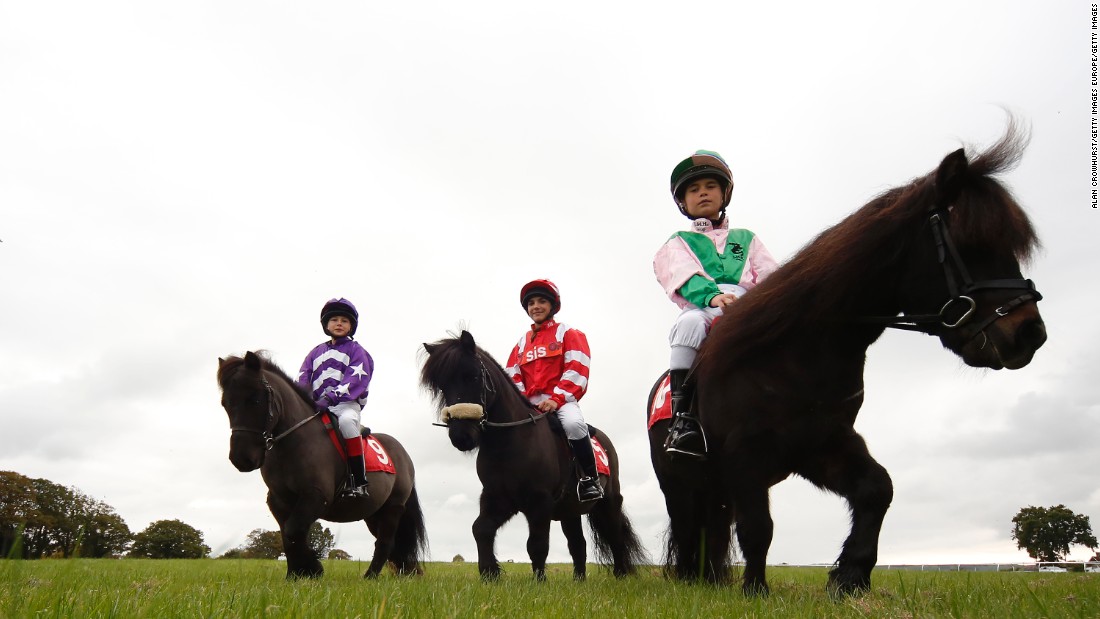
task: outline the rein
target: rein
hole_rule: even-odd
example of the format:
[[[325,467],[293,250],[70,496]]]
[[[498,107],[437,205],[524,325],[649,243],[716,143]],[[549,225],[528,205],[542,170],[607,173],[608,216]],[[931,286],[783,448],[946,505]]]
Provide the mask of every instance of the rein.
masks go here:
[[[261,380],[268,394],[268,402],[267,421],[263,430],[259,430],[240,426],[231,426],[231,433],[242,432],[260,434],[264,441],[266,450],[269,451],[281,440],[319,416],[322,412],[316,411],[311,415],[301,420],[286,430],[275,436],[271,436],[280,416],[276,414],[274,402],[274,391],[267,379],[261,375]]]
[[[946,209],[933,208],[929,217],[929,222],[937,250],[938,262],[943,268],[950,297],[937,314],[902,315],[889,317],[862,317],[859,322],[885,325],[886,327],[920,332],[935,336],[939,326],[949,329],[957,328],[971,321],[977,304],[969,294],[981,290],[996,290],[1015,289],[1024,290],[1021,294],[997,308],[973,329],[975,335],[1016,308],[1031,300],[1037,302],[1044,297],[1036,290],[1032,280],[1019,278],[985,280],[974,282],[957,249],[945,221]],[[954,272],[958,272],[961,283],[956,281]],[[961,313],[955,320],[949,317]]]

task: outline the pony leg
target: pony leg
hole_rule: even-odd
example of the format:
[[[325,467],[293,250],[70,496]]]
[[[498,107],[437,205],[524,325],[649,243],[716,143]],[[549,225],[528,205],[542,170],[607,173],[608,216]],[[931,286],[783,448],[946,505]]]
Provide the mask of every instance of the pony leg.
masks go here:
[[[478,552],[478,567],[482,580],[496,580],[501,575],[501,567],[495,555],[495,537],[499,529],[517,512],[507,501],[501,498],[488,497],[483,493],[481,497],[480,513],[472,525],[472,530]]]
[[[851,528],[834,568],[830,571],[828,589],[835,595],[846,595],[870,590],[871,572],[877,562],[877,549],[882,523],[893,497],[892,481],[885,468],[871,457],[862,438],[852,429],[838,444],[836,448],[825,454],[812,470],[797,472],[806,479],[847,499],[851,515]]]
[[[712,584],[725,585],[730,581],[730,553],[732,541],[732,531],[733,519],[728,499],[723,499],[713,492],[705,495],[705,506],[702,512],[705,521],[702,530],[695,533],[697,547],[701,549],[701,556],[698,560],[696,570],[702,570],[701,576]]]
[[[529,534],[527,542],[527,550],[531,560],[533,575],[537,581],[546,581],[545,567],[549,549],[549,536],[551,521],[549,514],[549,509],[543,510],[539,509],[525,514],[528,522]]]
[[[287,579],[314,578],[323,576],[323,567],[312,548],[308,545],[308,531],[321,512],[322,501],[319,496],[311,500],[304,498],[291,506],[281,505],[269,494],[268,504],[279,525],[285,554],[287,561]]]
[[[735,518],[737,539],[745,562],[742,583],[742,590],[745,595],[767,595],[769,591],[765,573],[766,569],[766,557],[772,540],[774,525],[770,513],[768,490],[768,485],[758,478],[749,479],[742,476],[735,476],[734,489]],[[708,564],[721,560],[725,563],[726,556],[715,556],[719,549],[714,547],[708,558]],[[717,526],[712,526],[707,529],[710,535],[718,537],[721,532]],[[722,509],[719,505],[711,509]],[[726,536],[728,539],[728,527],[726,527]]]
[[[701,532],[703,528],[699,520],[699,511],[696,499],[691,493],[670,490],[665,493],[666,510],[669,516],[669,533],[666,552],[666,569],[671,569],[674,576],[680,580],[693,580],[703,575],[701,560],[703,553]]]
[[[369,529],[376,539],[372,560],[367,570],[363,577],[372,579],[377,577],[389,559],[394,546],[394,539],[398,524],[404,512],[404,506],[391,504],[385,506],[369,518],[367,522]]]
[[[586,580],[586,542],[584,536],[580,516],[561,519],[561,529],[567,540],[568,549],[573,562],[573,568],[574,580],[581,581]]]
[[[402,514],[396,525],[393,547],[389,559],[396,567],[398,574],[403,575],[422,575],[423,571],[421,565],[422,553],[426,548],[427,539],[423,513],[419,501],[417,492],[414,486],[404,505]]]

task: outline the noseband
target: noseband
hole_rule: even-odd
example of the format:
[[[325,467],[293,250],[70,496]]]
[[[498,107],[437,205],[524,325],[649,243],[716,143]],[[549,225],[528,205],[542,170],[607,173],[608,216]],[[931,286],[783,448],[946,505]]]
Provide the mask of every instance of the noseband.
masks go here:
[[[511,422],[492,422],[488,420],[486,412],[490,399],[489,395],[496,395],[496,391],[492,383],[488,370],[479,355],[478,362],[480,366],[479,379],[480,384],[479,395],[479,403],[457,403],[443,408],[440,412],[442,423],[434,422],[434,426],[448,427],[449,422],[453,419],[477,421],[482,428],[499,428],[512,427],[537,422],[542,415],[529,411],[529,418]]]
[[[275,444],[313,419],[320,415],[320,411],[315,412],[278,435],[273,437],[274,428],[278,421],[279,416],[274,405],[274,391],[267,379],[261,375],[261,381],[267,392],[268,400],[267,419],[263,430],[239,426],[231,426],[231,434],[242,433],[249,433],[260,434],[265,444],[265,450],[270,451]]]
[[[969,323],[974,317],[976,303],[971,294],[981,290],[1023,290],[1019,295],[994,310],[990,315],[973,327],[974,335],[981,333],[990,325],[1027,302],[1042,300],[1042,295],[1036,290],[1032,280],[1020,278],[985,280],[974,282],[957,249],[945,221],[946,208],[934,208],[928,219],[936,246],[938,262],[943,268],[950,297],[937,314],[904,315],[889,317],[869,317],[863,320],[892,328],[922,332],[931,335],[937,335],[941,328],[954,329]]]

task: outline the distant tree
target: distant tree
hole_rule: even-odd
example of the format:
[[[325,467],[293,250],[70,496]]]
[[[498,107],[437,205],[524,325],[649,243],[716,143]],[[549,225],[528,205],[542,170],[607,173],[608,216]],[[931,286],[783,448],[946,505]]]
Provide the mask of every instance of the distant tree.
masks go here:
[[[332,549],[328,554],[328,559],[333,560],[350,560],[351,558],[350,554],[345,551],[341,549]]]
[[[1076,514],[1061,504],[1049,508],[1029,506],[1021,509],[1012,520],[1014,526],[1012,537],[1020,548],[1026,550],[1031,557],[1040,562],[1053,562],[1062,561],[1068,553],[1070,545],[1081,545],[1094,550],[1099,544],[1092,532],[1088,516]]]
[[[40,518],[35,500],[35,494],[31,479],[12,471],[0,471],[0,558],[26,558],[25,546],[23,542],[24,527],[29,526],[38,526]]]
[[[68,557],[75,547],[80,525],[73,517],[77,498],[72,490],[46,479],[32,479],[31,483],[34,490],[37,520],[34,524],[29,522],[24,530],[24,543],[26,555],[30,558],[42,558],[57,554]]]
[[[0,474],[0,556],[9,556],[15,544],[17,527],[21,532],[19,557],[38,558],[49,556],[73,556],[102,557],[123,552],[130,539],[130,530],[109,505],[91,498],[75,488],[67,488],[46,479],[29,479],[17,473],[8,471]]]
[[[461,563],[465,562],[465,560],[461,554],[457,554],[453,557],[452,562],[455,563]]]
[[[242,547],[239,547],[228,550],[217,558],[221,559],[237,559],[246,558],[244,555],[244,550]]]
[[[80,556],[88,558],[98,558],[120,556],[125,552],[133,537],[129,528],[121,517],[108,504],[89,498],[83,518],[83,524],[79,552]]]
[[[209,555],[211,549],[204,543],[202,533],[182,521],[175,520],[162,520],[151,523],[147,528],[135,535],[128,556],[138,558],[168,559],[173,558],[202,558]]]
[[[317,557],[326,557],[335,545],[334,535],[328,528],[324,527],[318,522],[314,522],[308,531],[307,542],[316,554]]]
[[[281,534],[277,531],[271,531],[260,529],[254,529],[248,536],[244,546],[243,547],[242,558],[263,559],[277,559],[283,552],[283,548]]]

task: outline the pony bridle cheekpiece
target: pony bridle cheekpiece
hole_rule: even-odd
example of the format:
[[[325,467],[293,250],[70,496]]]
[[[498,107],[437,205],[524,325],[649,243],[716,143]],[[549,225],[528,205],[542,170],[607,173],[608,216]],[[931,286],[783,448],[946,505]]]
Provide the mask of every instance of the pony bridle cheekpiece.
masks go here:
[[[285,431],[273,437],[274,428],[278,420],[274,403],[274,391],[267,379],[261,375],[261,381],[267,393],[268,401],[267,418],[263,430],[239,426],[231,426],[231,435],[239,432],[260,434],[264,440],[266,450],[271,450],[277,442],[320,415],[320,410],[300,421]]]
[[[1032,280],[1020,278],[985,280],[974,282],[960,256],[946,225],[945,218],[948,209],[936,208],[931,211],[929,222],[936,246],[938,261],[943,268],[950,297],[937,314],[902,315],[888,318],[872,318],[876,322],[884,323],[887,327],[924,332],[935,336],[940,327],[954,329],[969,323],[976,309],[976,303],[970,295],[978,290],[1022,290],[1021,294],[997,308],[981,322],[973,327],[973,336],[982,332],[993,323],[1027,302],[1042,300],[1042,295],[1036,290]],[[957,271],[959,282],[954,276]]]

